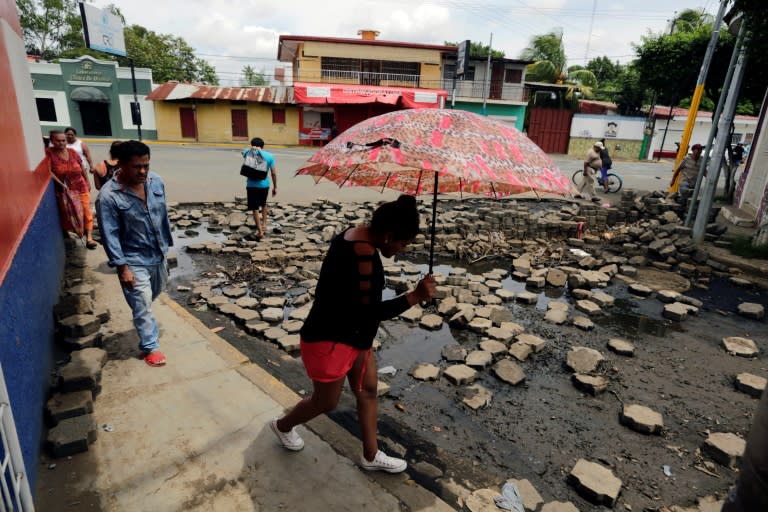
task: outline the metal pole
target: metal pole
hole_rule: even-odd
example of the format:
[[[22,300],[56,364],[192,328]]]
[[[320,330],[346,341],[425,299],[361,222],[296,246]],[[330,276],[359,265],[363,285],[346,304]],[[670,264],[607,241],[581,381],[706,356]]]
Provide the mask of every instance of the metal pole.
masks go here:
[[[492,47],[493,35],[491,32],[488,53],[487,64],[485,76],[485,80],[488,84],[487,91],[484,83],[483,98],[482,111],[482,115],[487,115],[486,105],[487,103],[487,98],[490,93],[490,77],[491,67]]]
[[[593,31],[594,19],[597,6],[597,0],[593,0],[593,6],[591,15],[589,28],[588,35],[585,52],[584,64],[585,68],[589,60],[589,54],[590,48],[591,38]]]
[[[432,208],[431,231],[430,256],[429,261],[429,273],[431,276],[433,272],[434,254],[435,241],[436,225],[436,211],[437,205],[438,183],[438,172],[434,171],[434,176],[433,203]]]
[[[726,145],[730,143],[727,137],[722,135],[728,133],[728,129],[733,121],[743,78],[746,68],[747,57],[746,52],[747,43],[743,43],[739,51],[736,66],[723,110],[724,114],[720,118],[717,131],[721,136],[717,138],[713,151],[714,155],[710,167],[710,171],[705,190],[700,203],[693,226],[692,237],[697,244],[703,240],[705,233],[710,210],[716,189]]]
[[[141,124],[141,114],[140,105],[138,101],[136,79],[135,74],[134,61],[131,57],[129,59],[131,74],[133,92],[134,102],[136,110],[134,114],[134,109],[131,109],[132,114],[132,118],[135,117],[134,121],[137,128],[137,132],[138,140],[141,141],[142,139]]]
[[[702,157],[694,189],[689,201],[689,205],[685,220],[685,226],[690,227],[694,219],[694,213],[705,171],[709,159],[709,155],[712,144],[718,132],[718,126],[725,102],[728,96],[727,92],[731,85],[736,64],[745,35],[746,30],[745,27],[746,23],[742,21],[729,64],[727,73],[717,105],[715,112],[712,118],[712,124],[704,150]]]
[[[689,110],[686,124],[673,168],[677,169],[687,152],[701,99],[703,94],[704,86],[713,55],[718,41],[725,11],[730,0],[721,0],[719,9],[714,22],[712,34],[706,50]],[[679,185],[679,179],[677,182],[670,185],[669,192],[676,192]]]
[[[451,102],[451,109],[455,109],[455,105],[456,87],[457,78],[455,72],[454,73],[452,85]]]

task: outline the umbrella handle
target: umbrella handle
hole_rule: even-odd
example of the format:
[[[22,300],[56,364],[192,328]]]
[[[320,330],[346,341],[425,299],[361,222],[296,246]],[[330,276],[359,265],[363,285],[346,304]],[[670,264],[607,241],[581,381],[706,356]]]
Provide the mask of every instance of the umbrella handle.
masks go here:
[[[438,174],[435,170],[434,175],[433,202],[432,207],[431,232],[430,254],[429,261],[429,274],[433,275],[434,257],[435,236],[436,228],[436,213],[437,203],[438,181]]]

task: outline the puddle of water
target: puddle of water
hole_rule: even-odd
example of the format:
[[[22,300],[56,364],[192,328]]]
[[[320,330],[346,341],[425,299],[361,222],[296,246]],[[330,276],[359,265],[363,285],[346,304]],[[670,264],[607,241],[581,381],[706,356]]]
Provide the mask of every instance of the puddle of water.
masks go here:
[[[186,229],[173,228],[172,234],[174,245],[172,249],[177,255],[177,266],[171,270],[171,279],[188,278],[194,276],[197,268],[190,254],[185,249],[188,245],[196,243],[221,242],[227,239],[227,235],[220,232],[209,232],[207,229],[207,223],[203,223]],[[192,231],[196,232],[196,235],[191,234]]]

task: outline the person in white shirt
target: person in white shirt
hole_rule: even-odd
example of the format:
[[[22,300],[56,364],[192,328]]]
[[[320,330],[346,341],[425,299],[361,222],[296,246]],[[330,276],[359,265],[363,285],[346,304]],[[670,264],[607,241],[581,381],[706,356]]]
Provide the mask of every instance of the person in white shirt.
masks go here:
[[[90,171],[92,174],[94,167],[91,155],[90,150],[86,144],[77,138],[77,131],[72,127],[67,127],[64,131],[67,143],[67,147],[75,150],[79,155],[82,161],[86,166],[85,171]]]

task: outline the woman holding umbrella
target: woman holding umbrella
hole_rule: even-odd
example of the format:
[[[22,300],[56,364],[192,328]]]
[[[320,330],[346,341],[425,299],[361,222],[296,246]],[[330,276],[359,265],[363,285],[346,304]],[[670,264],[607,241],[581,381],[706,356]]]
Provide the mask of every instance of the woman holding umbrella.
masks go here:
[[[430,274],[422,279],[414,290],[390,300],[383,301],[384,273],[379,253],[388,258],[400,253],[417,236],[419,229],[419,215],[414,196],[402,195],[395,201],[386,203],[375,210],[369,225],[348,228],[334,239],[322,265],[313,306],[301,330],[301,356],[309,377],[313,380],[313,394],[300,402],[285,416],[271,420],[270,426],[284,448],[295,451],[301,450],[305,444],[295,427],[336,408],[346,377],[356,397],[358,417],[362,431],[363,453],[359,464],[364,469],[399,473],[407,468],[404,460],[388,456],[377,447],[377,365],[370,351],[380,321],[397,316],[413,305],[430,299],[435,295],[436,283]]]

